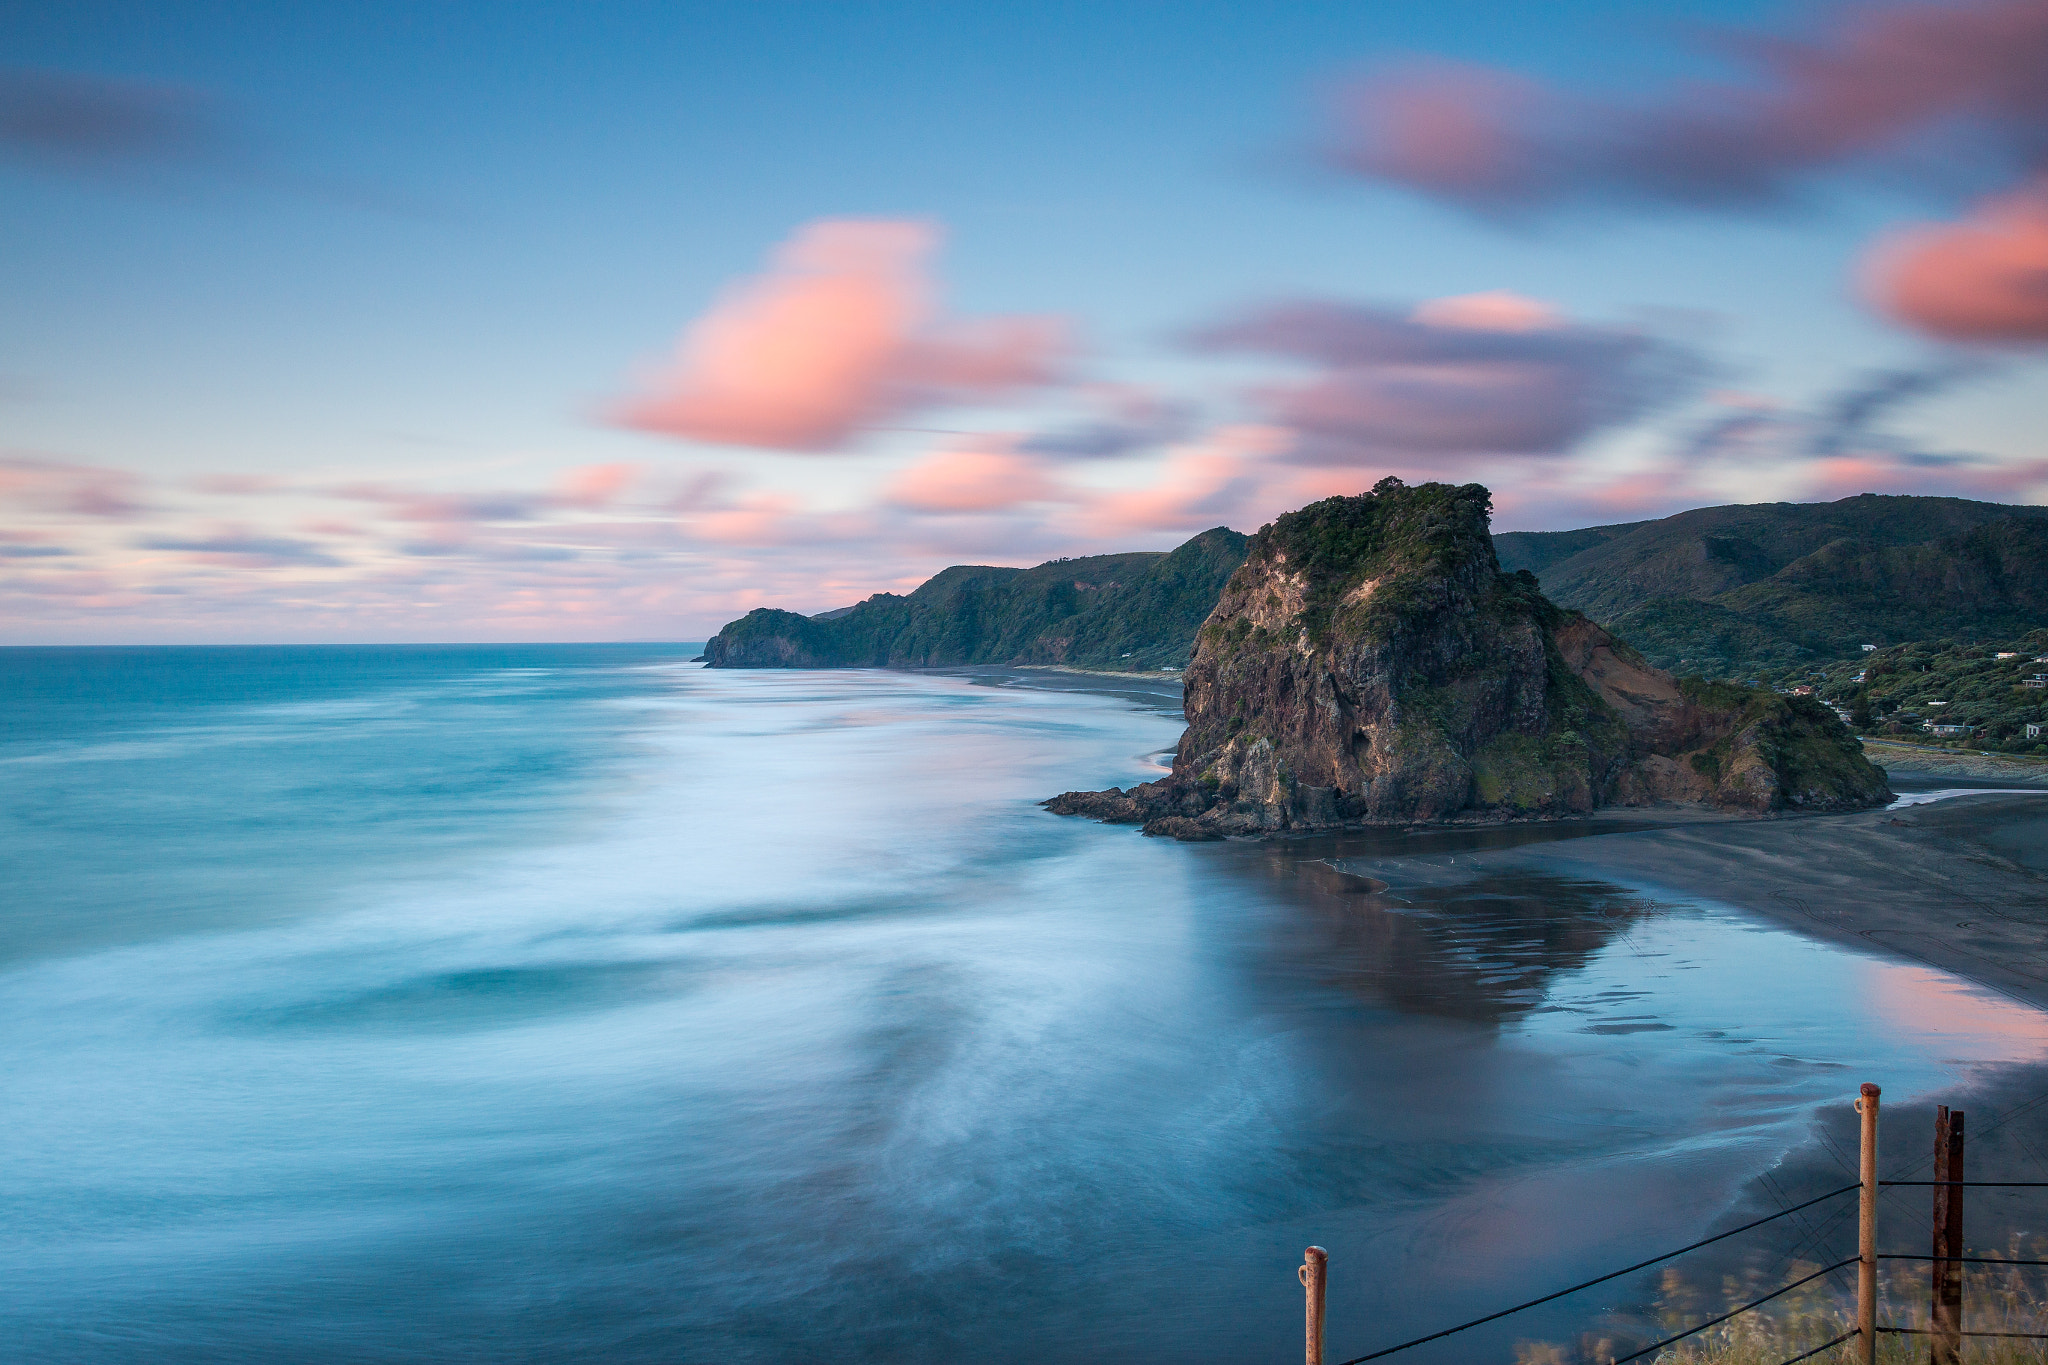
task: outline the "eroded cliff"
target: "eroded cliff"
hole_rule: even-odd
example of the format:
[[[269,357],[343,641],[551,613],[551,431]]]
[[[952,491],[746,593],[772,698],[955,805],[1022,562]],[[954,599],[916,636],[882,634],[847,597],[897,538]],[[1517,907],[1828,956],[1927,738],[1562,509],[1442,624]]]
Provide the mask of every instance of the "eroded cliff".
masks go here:
[[[1148,831],[1192,839],[1287,828],[1581,814],[1605,805],[1687,801],[1752,812],[1864,807],[1890,798],[1883,777],[1830,712],[1807,700],[1670,678],[1588,619],[1547,602],[1530,573],[1502,574],[1488,532],[1490,497],[1484,486],[1406,485],[1390,478],[1363,496],[1329,499],[1281,517],[1257,535],[1199,635],[1186,678],[1186,729],[1170,777],[1126,791],[1068,793],[1047,803],[1054,811],[1145,824]]]

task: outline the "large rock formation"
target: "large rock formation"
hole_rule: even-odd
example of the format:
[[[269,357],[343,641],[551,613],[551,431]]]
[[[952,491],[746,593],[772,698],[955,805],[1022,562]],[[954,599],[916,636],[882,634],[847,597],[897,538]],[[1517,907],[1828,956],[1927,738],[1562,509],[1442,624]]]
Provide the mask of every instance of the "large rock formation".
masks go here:
[[[1170,777],[1123,792],[1069,793],[1048,803],[1053,811],[1135,823],[1183,838],[1345,824],[1574,815],[1605,805],[1689,801],[1760,814],[1788,807],[1813,810],[1869,806],[1890,798],[1883,776],[1829,711],[1810,700],[1669,677],[1589,620],[1546,601],[1531,573],[1502,574],[1488,532],[1490,496],[1481,485],[1407,487],[1389,478],[1368,494],[1319,502],[1262,528],[1200,633],[1186,679],[1186,729]]]
[[[1219,526],[1167,553],[1145,552],[1051,561],[1031,569],[979,566],[949,567],[907,596],[883,593],[851,607],[810,617],[764,607],[728,624],[706,646],[709,666],[737,668],[913,667],[1020,663],[1132,669],[1179,667],[1187,663],[1196,635],[1229,576],[1244,559],[1247,537]]]

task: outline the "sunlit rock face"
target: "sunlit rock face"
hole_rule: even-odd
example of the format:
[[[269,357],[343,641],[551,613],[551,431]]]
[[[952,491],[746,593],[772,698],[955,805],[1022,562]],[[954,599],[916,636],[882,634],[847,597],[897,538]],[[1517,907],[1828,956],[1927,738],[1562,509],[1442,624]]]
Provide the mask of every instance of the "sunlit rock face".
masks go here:
[[[1502,574],[1489,536],[1490,496],[1482,485],[1408,487],[1390,478],[1365,495],[1329,499],[1283,516],[1259,533],[1199,635],[1186,679],[1187,728],[1170,777],[1126,792],[1069,793],[1048,804],[1056,811],[1145,824],[1148,831],[1190,838],[1347,824],[1567,816],[1618,803],[1697,802],[1746,811],[1864,806],[1890,797],[1882,777],[1830,713],[1816,704],[1665,675],[1589,620],[1548,603],[1530,573]]]

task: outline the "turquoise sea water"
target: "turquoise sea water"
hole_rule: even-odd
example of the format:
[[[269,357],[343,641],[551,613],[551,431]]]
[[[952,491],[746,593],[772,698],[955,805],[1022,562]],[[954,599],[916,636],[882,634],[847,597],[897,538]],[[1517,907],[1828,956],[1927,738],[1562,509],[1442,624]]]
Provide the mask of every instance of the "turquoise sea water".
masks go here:
[[[1299,1347],[1298,1257],[1311,1240],[1332,1250],[1331,1349],[1347,1356],[1694,1236],[1862,1078],[1900,1097],[1963,1086],[1981,1065],[2048,1055],[2041,1017],[1929,971],[1839,952],[1709,905],[1658,905],[1620,887],[1509,877],[1395,903],[1330,874],[1337,841],[1181,845],[1043,813],[1038,797],[1147,778],[1180,729],[1172,714],[1117,698],[923,674],[703,671],[691,645],[334,649],[0,651],[0,1326],[7,1360],[30,1362],[1288,1360]],[[1492,1359],[1518,1337],[1570,1335],[1620,1290],[1414,1360]]]

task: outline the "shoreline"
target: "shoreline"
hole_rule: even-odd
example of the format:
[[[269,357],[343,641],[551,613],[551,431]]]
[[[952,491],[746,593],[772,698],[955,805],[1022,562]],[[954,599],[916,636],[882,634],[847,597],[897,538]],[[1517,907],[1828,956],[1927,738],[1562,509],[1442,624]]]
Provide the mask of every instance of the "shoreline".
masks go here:
[[[1425,828],[1447,834],[1554,824],[1573,826],[1571,834],[1493,849],[1469,849],[1450,859],[1400,854],[1329,859],[1333,868],[1392,890],[1461,881],[1513,867],[1624,885],[1663,898],[1716,902],[1832,943],[1936,968],[2033,1008],[2048,1011],[2048,798],[2048,762],[1865,741],[1866,753],[1896,779],[1891,784],[1900,797],[1944,793],[1939,799],[1857,812],[1746,817],[1704,810],[1612,807],[1570,821],[1446,822]],[[944,669],[982,683],[1117,695],[1155,703],[1179,701],[1179,676],[1114,673],[1059,667]],[[1584,824],[1607,822],[1637,827],[1586,834]],[[1955,789],[1982,785],[1982,794],[1954,795]]]
[[[2048,787],[2048,761],[2028,757],[1949,749],[1858,736],[1862,749],[1870,761],[1891,772],[2000,780]]]
[[[1717,902],[1831,942],[1936,968],[2038,1009],[2048,1010],[2048,799],[2032,791],[2022,794],[1981,793],[1903,808],[1737,822],[1685,823],[1463,855],[1452,870],[1431,859],[1388,857],[1332,860],[1344,872],[1385,882],[1393,890],[1517,869],[1619,884],[1660,898]]]

